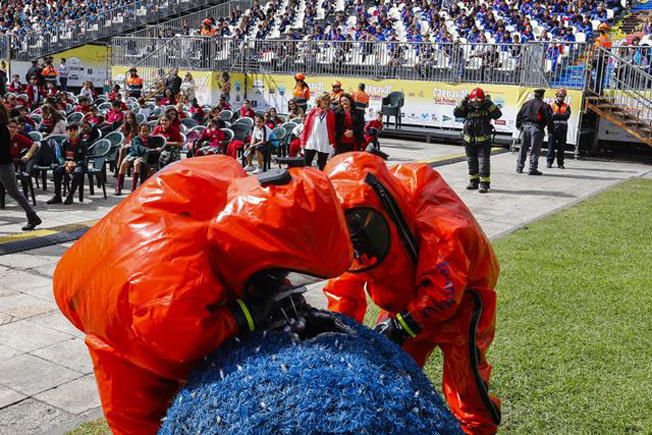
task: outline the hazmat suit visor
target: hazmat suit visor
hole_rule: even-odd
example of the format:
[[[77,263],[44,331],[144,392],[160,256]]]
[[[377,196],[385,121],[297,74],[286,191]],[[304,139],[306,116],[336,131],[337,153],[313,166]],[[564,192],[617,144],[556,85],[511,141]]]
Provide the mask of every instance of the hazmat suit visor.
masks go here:
[[[367,271],[381,264],[387,255],[390,248],[391,234],[389,224],[383,215],[374,209],[369,207],[359,207],[348,209],[345,214],[353,249],[353,260],[349,269],[350,272],[357,273]]]

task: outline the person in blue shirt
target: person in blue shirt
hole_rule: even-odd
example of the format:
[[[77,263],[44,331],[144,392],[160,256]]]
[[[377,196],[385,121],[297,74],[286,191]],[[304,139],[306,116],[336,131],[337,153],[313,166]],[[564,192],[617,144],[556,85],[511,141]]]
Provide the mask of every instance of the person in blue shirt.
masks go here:
[[[568,27],[567,29],[566,27],[566,34],[563,39],[564,41],[571,42],[576,42],[576,38],[574,34],[573,33],[573,29],[572,27]]]

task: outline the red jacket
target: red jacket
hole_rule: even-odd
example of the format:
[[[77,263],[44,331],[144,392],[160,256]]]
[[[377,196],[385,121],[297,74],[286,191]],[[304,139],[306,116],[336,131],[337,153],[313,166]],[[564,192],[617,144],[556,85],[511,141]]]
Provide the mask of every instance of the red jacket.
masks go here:
[[[301,144],[303,148],[306,144],[308,137],[312,130],[314,121],[319,112],[319,108],[314,108],[309,111],[305,119],[304,123],[304,127],[303,131],[301,135]],[[329,109],[326,116],[328,135],[330,144],[333,145],[335,144],[335,113]]]
[[[28,101],[30,105],[37,105],[44,101],[46,95],[45,91],[42,87],[38,87],[38,96],[35,94],[33,86],[31,84],[26,88],[26,93],[28,97]]]

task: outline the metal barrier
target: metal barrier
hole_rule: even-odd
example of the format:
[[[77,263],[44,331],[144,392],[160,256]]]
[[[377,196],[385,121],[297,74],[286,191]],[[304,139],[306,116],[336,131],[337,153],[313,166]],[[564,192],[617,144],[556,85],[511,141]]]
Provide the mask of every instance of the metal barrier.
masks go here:
[[[104,9],[95,14],[85,16],[70,23],[62,23],[61,28],[55,25],[42,31],[30,31],[26,35],[16,36],[6,36],[4,43],[0,43],[0,57],[7,59],[20,60],[29,60],[55,53],[88,42],[111,37],[142,26],[148,22],[155,21],[199,7],[221,3],[225,0],[140,0],[120,7],[109,9]]]
[[[591,46],[582,42],[557,45],[539,43],[519,44],[482,44],[320,41],[278,41],[264,40],[240,41],[218,37],[176,36],[184,51],[151,57],[152,47],[163,43],[167,39],[130,37],[113,38],[113,64],[127,66],[150,57],[150,62],[160,66],[170,56],[185,56],[195,70],[222,70],[264,73],[292,74],[299,72],[314,75],[356,76],[361,78],[480,83],[551,87],[584,88],[587,57]]]
[[[232,11],[242,10],[243,11],[253,6],[253,0],[231,0],[212,7],[181,17],[139,30],[129,35],[136,37],[172,37],[176,35],[184,35],[189,36],[192,31],[198,31],[201,24],[208,17],[229,17]]]

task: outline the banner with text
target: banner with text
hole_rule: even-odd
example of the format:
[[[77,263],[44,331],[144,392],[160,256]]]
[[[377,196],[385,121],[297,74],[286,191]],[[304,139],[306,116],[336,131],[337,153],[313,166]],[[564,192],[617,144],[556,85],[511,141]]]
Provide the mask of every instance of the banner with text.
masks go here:
[[[405,96],[405,104],[402,110],[402,125],[413,125],[455,129],[462,129],[462,123],[453,116],[453,110],[456,104],[478,84],[467,83],[453,84],[434,82],[395,80],[365,80],[366,91],[370,96],[370,106],[366,115],[367,119],[373,118],[375,112],[380,111],[382,98],[392,92],[403,92]],[[292,75],[248,74],[246,78],[242,74],[237,77],[238,82],[246,81],[246,96],[251,102],[255,110],[263,110],[269,107],[275,107],[282,113],[287,112],[287,102],[291,98],[295,82]],[[517,135],[515,120],[519,109],[525,101],[533,97],[534,88],[503,85],[480,85],[487,95],[502,109],[503,117],[495,122],[496,131]],[[311,99],[325,91],[330,91],[332,82],[339,80],[346,92],[352,92],[359,85],[360,79],[320,76],[306,78],[311,92]],[[571,105],[572,115],[569,121],[568,143],[576,144],[582,101],[582,91],[569,90],[566,102]],[[555,89],[547,89],[545,100],[550,103],[554,100]],[[244,95],[236,95],[236,99],[244,98]]]

